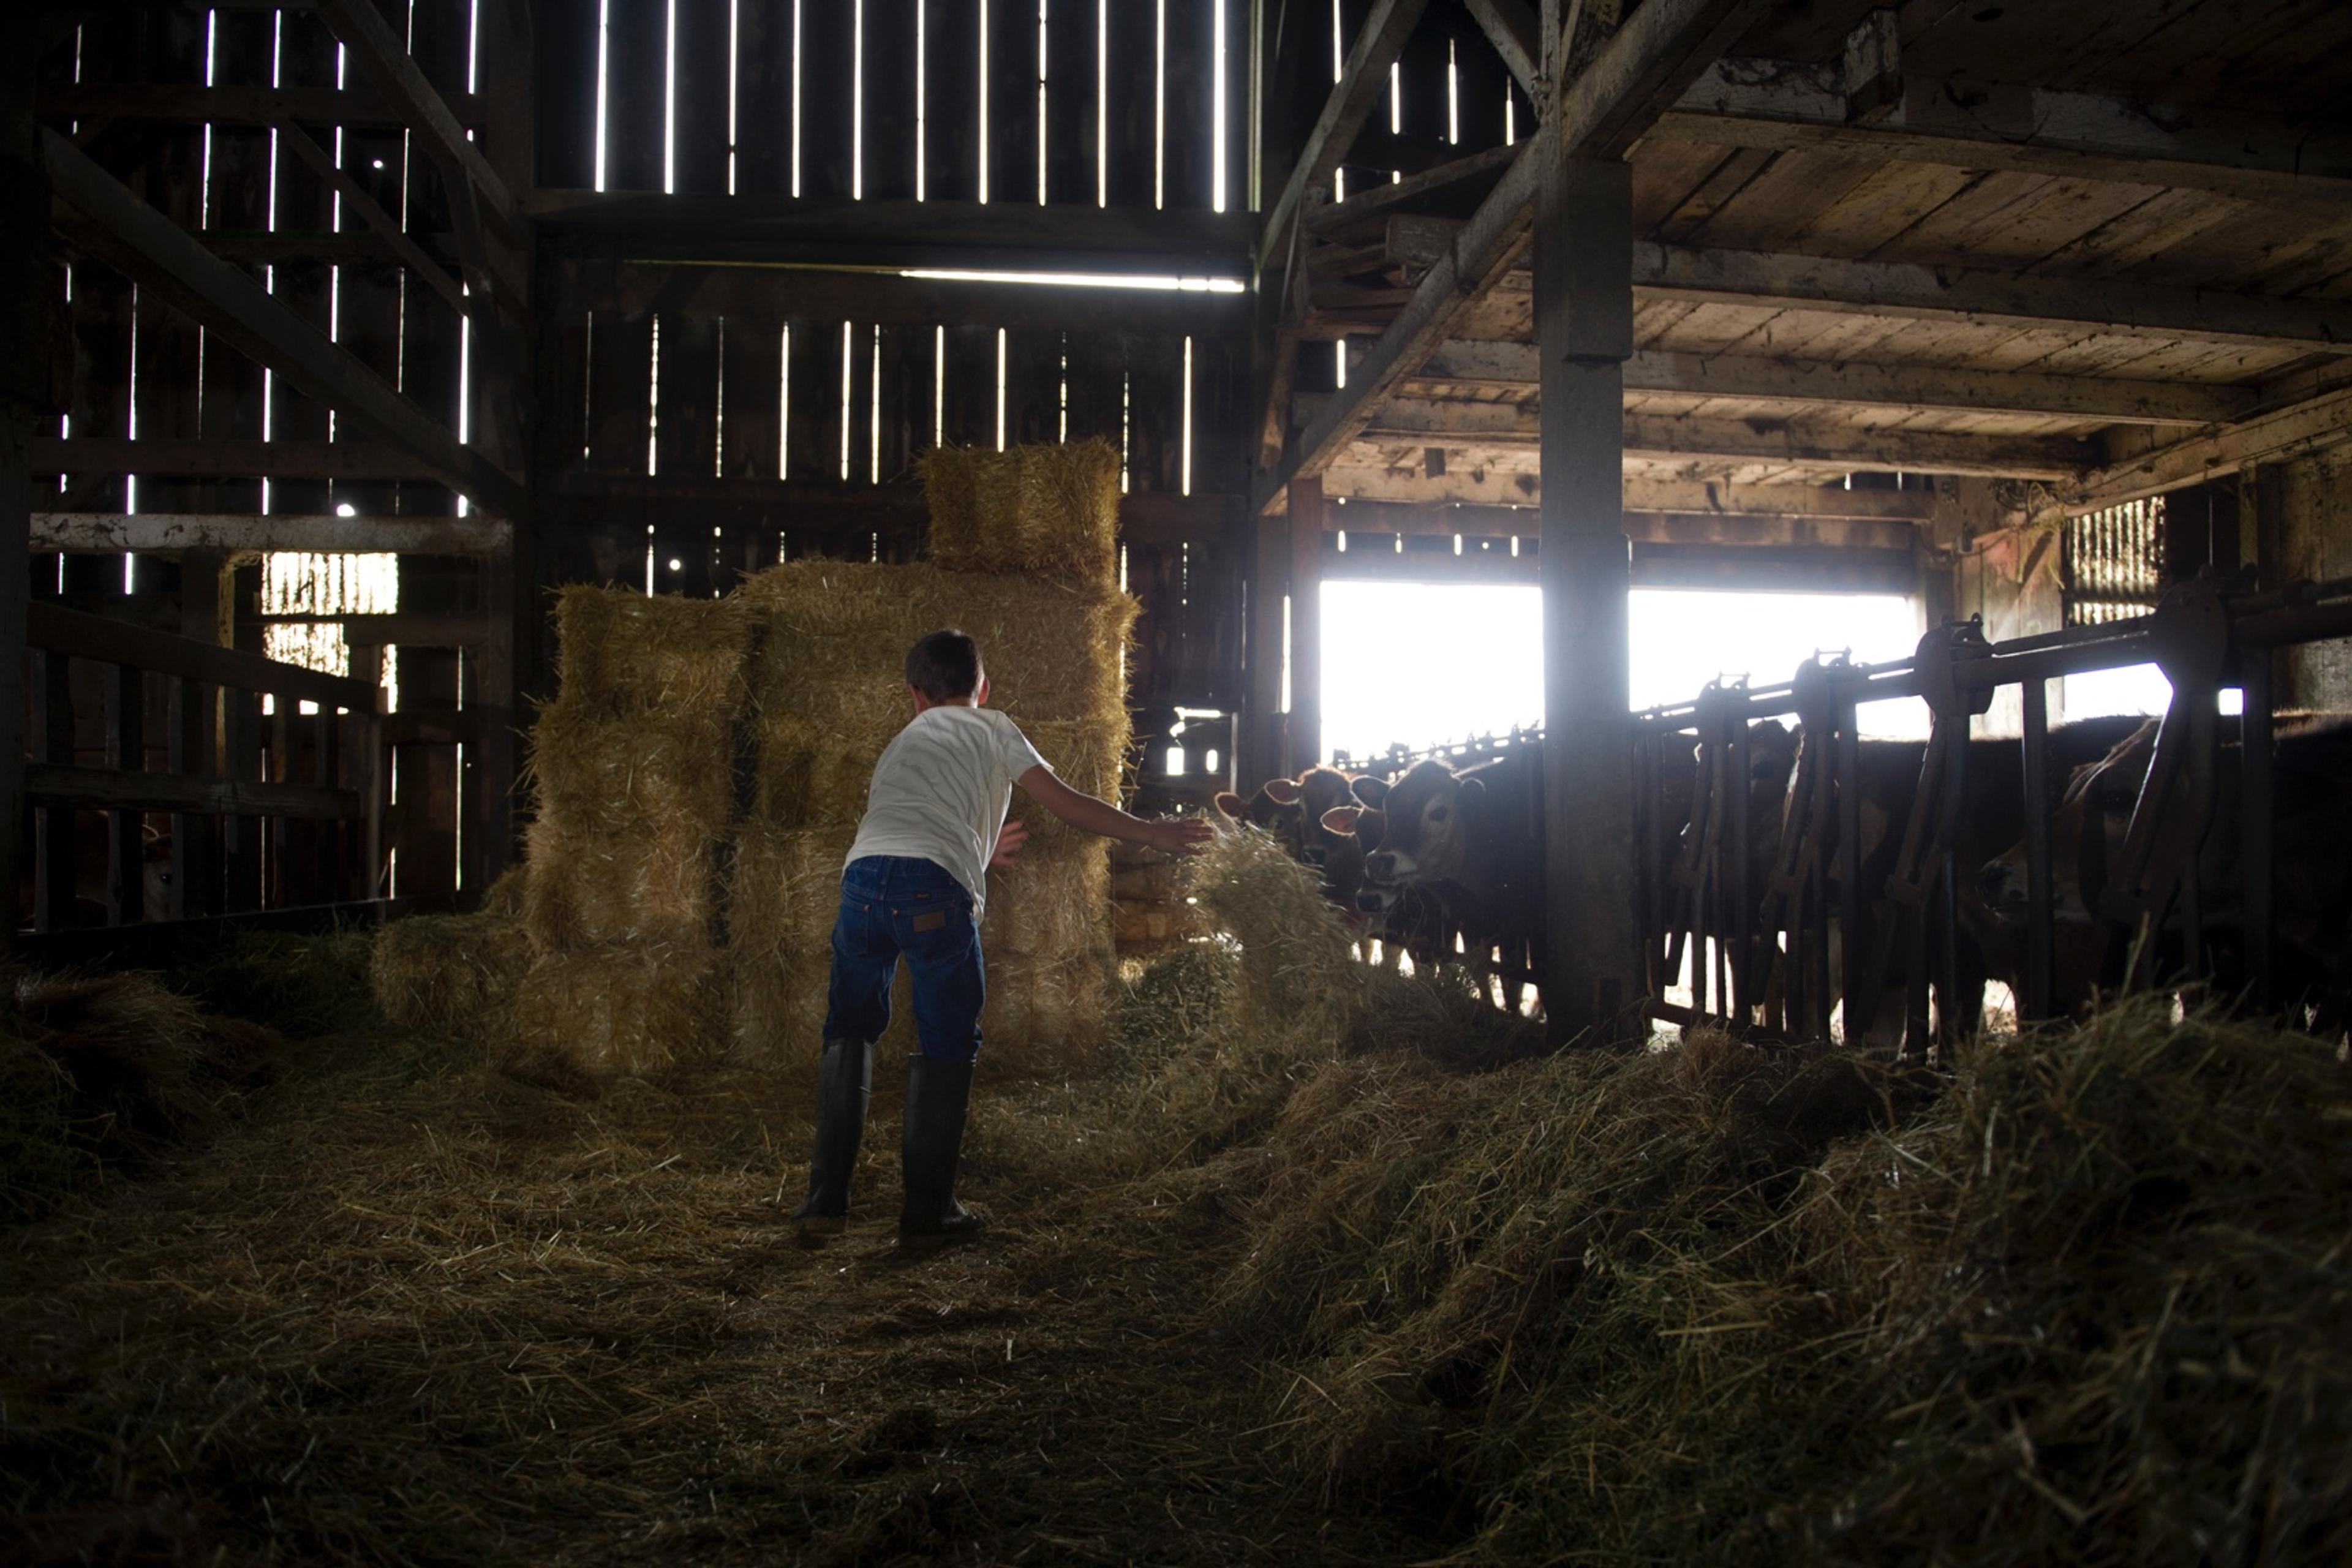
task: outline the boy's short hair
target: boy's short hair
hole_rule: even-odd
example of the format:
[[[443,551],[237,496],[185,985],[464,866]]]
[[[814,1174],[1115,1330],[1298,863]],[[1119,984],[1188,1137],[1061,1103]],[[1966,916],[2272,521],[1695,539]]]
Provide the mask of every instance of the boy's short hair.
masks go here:
[[[982,676],[982,663],[976,641],[961,629],[948,628],[931,632],[917,641],[908,653],[904,666],[907,683],[933,702],[956,701],[971,696],[977,689]]]

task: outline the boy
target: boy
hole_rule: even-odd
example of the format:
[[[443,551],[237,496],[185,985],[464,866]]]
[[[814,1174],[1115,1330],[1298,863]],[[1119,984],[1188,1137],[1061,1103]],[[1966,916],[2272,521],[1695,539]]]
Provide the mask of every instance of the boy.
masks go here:
[[[1014,785],[1058,818],[1084,831],[1182,855],[1197,851],[1214,833],[1206,820],[1148,822],[1062,784],[1010,718],[984,707],[991,690],[974,638],[950,628],[926,635],[908,652],[904,668],[915,716],[881,755],[844,873],[818,1079],[817,1119],[809,1196],[793,1216],[803,1237],[837,1234],[845,1228],[850,1183],[870,1096],[873,1047],[888,1025],[890,986],[901,953],[910,969],[919,1052],[908,1058],[903,1142],[902,1246],[930,1247],[970,1235],[981,1222],[952,1196],[985,993],[978,928],[984,907],[987,868],[1011,864],[1027,834],[1005,816]]]

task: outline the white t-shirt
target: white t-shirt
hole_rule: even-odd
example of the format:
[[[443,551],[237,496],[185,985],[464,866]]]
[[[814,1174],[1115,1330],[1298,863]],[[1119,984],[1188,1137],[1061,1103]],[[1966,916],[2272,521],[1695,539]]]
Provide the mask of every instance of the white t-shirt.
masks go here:
[[[869,785],[868,805],[846,859],[880,856],[927,858],[949,871],[972,896],[975,919],[984,910],[986,868],[1008,810],[1013,782],[1032,768],[1048,765],[1010,717],[992,710],[950,703],[918,713],[883,752]]]

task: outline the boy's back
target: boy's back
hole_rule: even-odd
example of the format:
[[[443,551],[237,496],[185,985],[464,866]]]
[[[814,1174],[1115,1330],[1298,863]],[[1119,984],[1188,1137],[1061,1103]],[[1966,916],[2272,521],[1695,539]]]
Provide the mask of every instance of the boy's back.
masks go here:
[[[873,774],[866,808],[846,862],[877,856],[927,859],[949,871],[971,896],[976,918],[984,908],[987,868],[1008,808],[1014,782],[1033,768],[1048,765],[1009,716],[985,708],[943,704],[920,710],[887,747]]]

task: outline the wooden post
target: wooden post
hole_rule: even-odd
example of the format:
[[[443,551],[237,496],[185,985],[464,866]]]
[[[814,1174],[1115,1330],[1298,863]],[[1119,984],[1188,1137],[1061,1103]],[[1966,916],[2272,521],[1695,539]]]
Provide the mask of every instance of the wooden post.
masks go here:
[[[1252,521],[1255,536],[1255,567],[1248,583],[1249,602],[1246,750],[1239,761],[1236,787],[1245,792],[1284,771],[1282,670],[1287,655],[1284,608],[1289,576],[1288,520],[1259,516]]]
[[[0,885],[10,889],[11,913],[0,925],[0,954],[9,951],[23,911],[16,909],[24,802],[26,637],[28,594],[31,493],[28,454],[35,419],[47,394],[49,293],[47,194],[34,149],[34,49],[18,46],[0,62],[0,233],[8,237],[0,246],[0,342],[16,345],[0,364],[0,668],[13,694],[0,703]]]
[[[1559,1046],[1597,1028],[1608,1038],[1638,1028],[1629,693],[1628,616],[1630,546],[1622,529],[1622,365],[1632,353],[1631,171],[1623,162],[1570,161],[1543,173],[1535,234],[1535,308],[1540,363],[1542,492],[1539,577],[1542,585],[1546,688],[1547,971],[1544,990],[1551,1041]]]
[[[1288,494],[1291,703],[1286,731],[1286,770],[1294,775],[1321,761],[1319,598],[1325,513],[1321,479],[1305,478],[1292,481]]]

